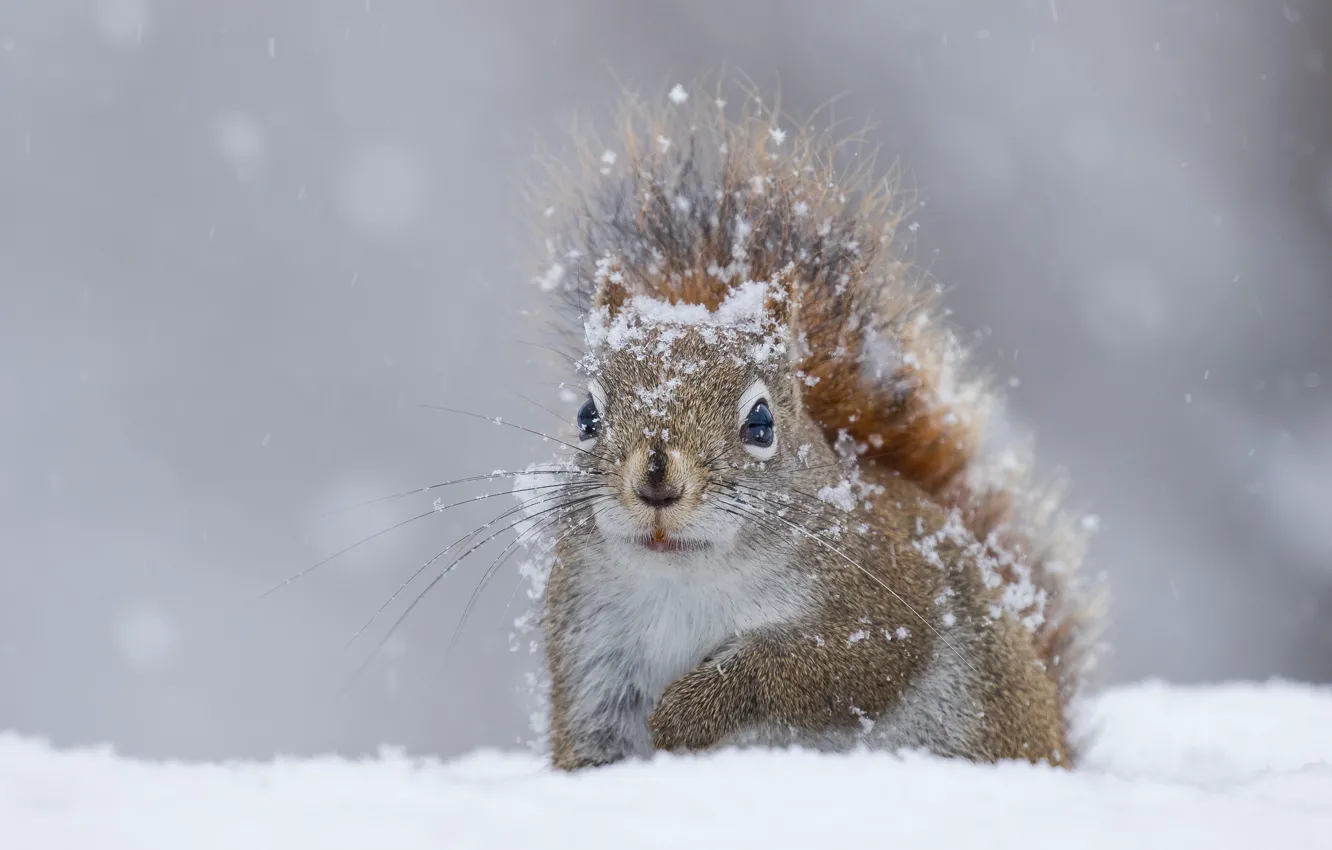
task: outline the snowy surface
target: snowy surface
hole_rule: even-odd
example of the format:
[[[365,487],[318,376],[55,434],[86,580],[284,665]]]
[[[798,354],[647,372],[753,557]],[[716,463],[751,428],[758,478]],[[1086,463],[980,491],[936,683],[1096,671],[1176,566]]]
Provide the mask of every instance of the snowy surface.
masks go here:
[[[1067,773],[1024,765],[979,766],[915,756],[859,755],[838,757],[796,752],[729,752],[701,758],[668,757],[567,776],[553,774],[530,755],[482,753],[449,763],[419,762],[391,753],[361,763],[338,759],[286,760],[266,764],[192,765],[138,762],[102,750],[62,751],[14,735],[0,736],[0,844],[7,848],[137,848],[482,848],[781,847],[1016,848],[1309,848],[1332,847],[1332,690],[1285,684],[1177,688],[1148,684],[1110,692],[1095,708],[1102,735],[1082,772]]]

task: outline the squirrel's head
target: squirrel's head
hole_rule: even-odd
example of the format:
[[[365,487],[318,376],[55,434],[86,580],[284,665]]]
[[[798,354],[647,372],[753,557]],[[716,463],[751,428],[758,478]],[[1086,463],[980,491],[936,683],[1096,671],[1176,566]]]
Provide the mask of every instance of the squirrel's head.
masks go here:
[[[790,491],[797,471],[820,460],[828,449],[803,409],[796,365],[795,291],[784,274],[769,282],[748,282],[735,286],[717,308],[631,296],[617,272],[607,269],[587,325],[588,353],[581,366],[588,378],[588,393],[577,411],[580,464],[606,474],[616,497],[594,513],[600,532],[623,543],[662,553],[697,551],[734,546],[742,533],[762,524],[771,494]]]

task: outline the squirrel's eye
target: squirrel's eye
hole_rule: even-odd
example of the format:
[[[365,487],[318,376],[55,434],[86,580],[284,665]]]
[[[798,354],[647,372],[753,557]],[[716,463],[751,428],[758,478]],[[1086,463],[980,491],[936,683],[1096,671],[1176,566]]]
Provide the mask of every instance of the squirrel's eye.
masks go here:
[[[601,426],[601,417],[593,397],[589,396],[577,413],[577,423],[580,441],[594,440],[599,434]]]
[[[744,423],[742,437],[744,444],[763,449],[773,446],[775,436],[773,416],[766,400],[761,399],[752,407]]]
[[[769,402],[770,394],[768,388],[762,380],[754,380],[741,396],[736,410],[739,433],[744,450],[755,459],[765,462],[775,457],[777,450],[777,437],[772,409]]]

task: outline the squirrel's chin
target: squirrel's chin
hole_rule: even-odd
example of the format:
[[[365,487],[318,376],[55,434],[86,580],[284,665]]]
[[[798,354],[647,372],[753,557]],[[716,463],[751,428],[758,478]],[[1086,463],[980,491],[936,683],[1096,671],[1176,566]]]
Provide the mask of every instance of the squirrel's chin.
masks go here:
[[[696,552],[705,551],[714,547],[710,541],[691,538],[684,538],[650,533],[634,537],[633,542],[649,551],[665,553],[680,552]]]

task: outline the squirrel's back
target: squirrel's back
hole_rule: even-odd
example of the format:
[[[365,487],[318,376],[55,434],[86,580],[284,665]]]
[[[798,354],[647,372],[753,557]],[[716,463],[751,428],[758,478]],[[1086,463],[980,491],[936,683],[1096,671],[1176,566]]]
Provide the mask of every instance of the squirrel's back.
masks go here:
[[[550,164],[552,194],[540,197],[549,266],[536,283],[563,296],[571,323],[568,338],[576,353],[581,345],[582,317],[591,310],[597,282],[612,264],[653,297],[716,309],[736,283],[790,274],[798,290],[800,363],[806,410],[839,453],[857,455],[861,474],[871,481],[900,476],[919,486],[946,510],[954,511],[972,551],[1009,611],[1025,625],[1066,710],[1081,690],[1098,631],[1099,597],[1078,577],[1085,527],[1061,513],[1055,488],[1033,483],[1023,446],[990,446],[985,424],[998,399],[983,380],[968,372],[967,355],[935,308],[937,292],[905,259],[901,231],[906,211],[890,178],[879,177],[869,145],[789,121],[745,90],[728,102],[719,94],[675,88],[658,108],[629,97],[611,139],[580,138],[581,155],[572,167]]]

